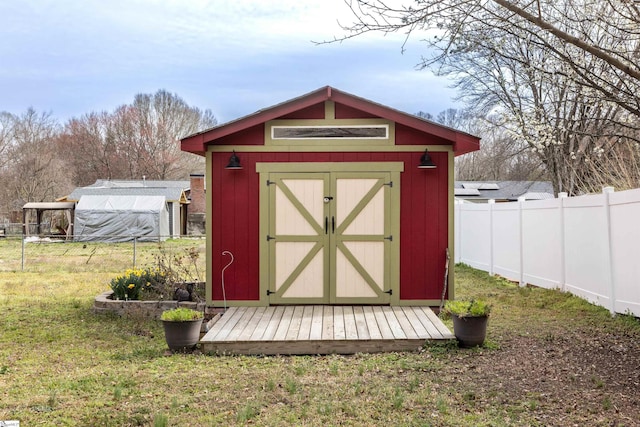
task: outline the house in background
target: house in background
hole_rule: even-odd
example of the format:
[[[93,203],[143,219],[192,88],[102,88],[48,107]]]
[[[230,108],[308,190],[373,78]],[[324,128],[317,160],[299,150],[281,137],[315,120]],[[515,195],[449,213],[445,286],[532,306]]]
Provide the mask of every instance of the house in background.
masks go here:
[[[157,215],[164,217],[160,222],[168,224],[162,227],[165,237],[176,238],[187,235],[204,235],[204,174],[191,174],[190,180],[174,181],[146,180],[98,180],[90,186],[76,188],[71,194],[57,201],[72,202],[81,206],[81,215],[88,215],[91,210],[96,210],[93,221],[97,221],[99,211],[105,212],[107,205],[111,204],[114,212],[118,211],[120,216],[124,216],[128,212],[131,216],[140,213],[143,205],[154,206],[154,211],[158,211]],[[92,223],[89,227],[94,229],[100,227],[100,222]],[[156,208],[160,199],[165,206],[163,209]],[[83,198],[90,198],[91,202],[82,203]],[[166,211],[165,215],[159,211]],[[76,234],[80,230],[76,227]]]
[[[263,306],[289,304],[439,305],[444,290],[453,298],[453,274],[445,276],[447,250],[453,255],[454,157],[479,149],[479,138],[344,92],[328,86],[244,117],[185,138],[181,141],[182,150],[206,157],[207,305]]]
[[[551,199],[555,198],[552,183],[544,181],[455,181],[455,199],[478,203],[486,203],[490,200],[495,200],[496,203],[503,202],[516,201],[522,197],[526,200],[538,200]]]

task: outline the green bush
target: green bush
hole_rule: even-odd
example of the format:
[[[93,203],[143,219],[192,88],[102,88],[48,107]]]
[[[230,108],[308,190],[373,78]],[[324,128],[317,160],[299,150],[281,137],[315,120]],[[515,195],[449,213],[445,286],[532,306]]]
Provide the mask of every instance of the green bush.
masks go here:
[[[161,320],[166,321],[175,321],[175,322],[196,320],[202,318],[203,318],[203,313],[199,311],[194,310],[184,307],[180,307],[178,308],[164,311],[161,316]]]
[[[461,317],[488,316],[491,310],[491,306],[483,300],[472,299],[470,300],[451,300],[446,302],[444,309],[446,313]]]

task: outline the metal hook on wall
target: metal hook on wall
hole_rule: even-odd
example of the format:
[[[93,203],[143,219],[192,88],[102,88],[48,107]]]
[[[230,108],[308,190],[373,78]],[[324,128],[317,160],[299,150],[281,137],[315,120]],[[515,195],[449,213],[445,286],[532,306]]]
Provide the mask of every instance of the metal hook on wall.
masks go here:
[[[227,268],[234,262],[234,258],[233,254],[229,251],[226,250],[222,252],[222,255],[227,255],[231,256],[231,259],[228,264],[224,267],[223,268],[221,272],[221,280],[223,296],[224,308],[225,313],[227,309],[226,302],[226,294],[225,290],[224,273]]]

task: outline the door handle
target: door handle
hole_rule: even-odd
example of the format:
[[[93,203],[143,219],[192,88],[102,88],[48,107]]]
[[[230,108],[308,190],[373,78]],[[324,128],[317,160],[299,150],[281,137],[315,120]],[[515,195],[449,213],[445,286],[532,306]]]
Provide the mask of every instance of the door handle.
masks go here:
[[[325,217],[325,234],[328,234],[328,217]]]
[[[335,216],[332,216],[332,234],[336,233],[335,232]]]

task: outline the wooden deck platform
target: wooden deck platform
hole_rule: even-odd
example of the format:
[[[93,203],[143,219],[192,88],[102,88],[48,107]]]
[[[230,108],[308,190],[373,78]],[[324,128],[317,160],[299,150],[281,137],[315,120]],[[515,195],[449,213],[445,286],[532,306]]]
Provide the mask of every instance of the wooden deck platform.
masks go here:
[[[200,342],[203,352],[222,354],[350,354],[364,352],[412,351],[419,349],[428,340],[447,340],[454,339],[453,335],[429,307],[351,306],[300,305],[295,306],[243,307],[231,307],[215,321]]]

